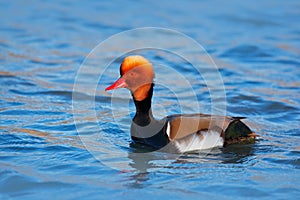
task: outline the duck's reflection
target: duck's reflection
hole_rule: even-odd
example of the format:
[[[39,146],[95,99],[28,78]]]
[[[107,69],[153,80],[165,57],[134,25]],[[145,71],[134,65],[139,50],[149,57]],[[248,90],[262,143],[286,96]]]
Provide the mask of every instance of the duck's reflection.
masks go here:
[[[245,164],[250,162],[255,155],[255,148],[256,144],[241,145],[235,144],[237,145],[231,145],[225,148],[222,148],[222,157],[224,158],[222,162],[224,164],[229,164],[227,163],[236,164]]]
[[[186,169],[190,166],[193,166],[193,171],[194,173],[195,166],[199,165],[199,173],[201,173],[201,170],[204,164],[210,163],[211,164],[239,164],[239,167],[242,163],[246,167],[251,161],[255,155],[254,149],[255,145],[254,144],[244,145],[235,145],[229,146],[225,148],[217,148],[182,154],[176,154],[159,152],[142,149],[135,144],[131,144],[131,150],[128,154],[128,158],[130,159],[130,166],[134,169],[130,176],[131,182],[130,187],[135,187],[139,188],[144,186],[152,172],[159,171],[166,171],[166,169],[168,173],[177,173],[182,168],[182,173],[191,173]]]
[[[162,162],[165,162],[165,164],[171,164],[173,160],[175,160],[181,155],[179,154],[175,154],[157,151],[154,150],[145,146],[139,144],[131,143],[130,146],[131,151],[128,153],[128,157],[131,161],[130,166],[139,172],[144,173],[148,172],[149,170],[161,167]]]

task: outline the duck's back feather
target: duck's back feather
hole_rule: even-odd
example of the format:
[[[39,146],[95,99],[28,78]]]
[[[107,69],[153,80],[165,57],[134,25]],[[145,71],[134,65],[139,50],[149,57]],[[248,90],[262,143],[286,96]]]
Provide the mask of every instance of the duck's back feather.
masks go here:
[[[223,134],[231,121],[235,120],[234,118],[225,116],[210,115],[204,114],[182,114],[180,115],[172,115],[167,117],[167,120],[169,124],[169,130],[168,135],[171,141],[174,140],[181,139],[191,134],[201,131],[212,130],[218,131]]]

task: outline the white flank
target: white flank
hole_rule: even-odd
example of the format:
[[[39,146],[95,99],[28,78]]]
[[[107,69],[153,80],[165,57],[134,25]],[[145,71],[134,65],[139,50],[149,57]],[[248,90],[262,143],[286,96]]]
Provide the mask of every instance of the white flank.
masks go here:
[[[224,141],[222,137],[220,137],[220,132],[219,132],[211,130],[207,131],[201,131],[201,134],[197,134],[195,133],[178,140],[175,140],[174,143],[175,145],[181,153],[184,152],[199,150],[212,148],[215,147],[222,147],[224,143]],[[168,131],[169,125],[167,128],[167,134],[169,134]]]
[[[170,125],[168,121],[167,124],[167,128],[166,132],[169,138],[170,138]]]

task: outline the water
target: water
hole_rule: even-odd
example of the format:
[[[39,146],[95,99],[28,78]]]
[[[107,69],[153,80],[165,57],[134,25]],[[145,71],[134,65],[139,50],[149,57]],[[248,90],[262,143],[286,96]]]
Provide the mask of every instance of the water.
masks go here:
[[[300,154],[300,105],[300,41],[299,9],[300,5],[299,1],[267,1],[256,3],[249,1],[210,1],[174,2],[162,1],[149,3],[128,1],[112,2],[93,1],[86,3],[79,1],[60,1],[1,1],[0,6],[1,11],[0,26],[0,84],[0,117],[0,198],[39,199],[43,197],[65,199],[83,198],[94,199],[122,198],[126,199],[167,197],[176,199],[237,198],[296,199],[300,194],[299,182]],[[199,154],[174,155],[154,152],[146,157],[139,156],[135,147],[130,147],[129,130],[130,117],[133,113],[133,106],[127,91],[119,91],[113,94],[114,107],[109,103],[112,95],[99,90],[94,98],[92,89],[74,95],[78,98],[76,110],[80,115],[75,127],[72,106],[72,91],[76,75],[86,55],[100,42],[114,34],[133,28],[151,26],[170,28],[183,32],[203,45],[217,64],[225,84],[227,115],[248,116],[247,123],[262,137],[254,144],[217,149]],[[161,85],[157,85],[153,101],[154,113],[158,117],[176,113],[182,109],[177,106],[176,94]],[[182,60],[168,59],[168,54],[156,51],[142,52],[151,61],[173,66],[192,81],[198,78]],[[202,79],[193,86],[198,90],[197,98],[201,112],[210,112],[210,96]],[[194,108],[189,108],[191,94],[178,82],[177,91],[186,110],[192,112]],[[110,84],[118,75],[118,62],[116,61],[103,79],[103,83]],[[93,75],[94,71],[87,71],[85,80],[86,88],[95,85],[94,79],[88,77]],[[114,57],[113,51],[121,47],[113,43],[107,51],[107,57]],[[156,68],[157,77],[166,78],[163,68]],[[113,109],[119,111],[114,122],[110,114]],[[103,153],[113,147],[116,152],[115,156]],[[100,67],[96,57],[93,66],[95,71]],[[184,45],[176,44],[178,49],[185,49]],[[92,117],[95,110],[99,122]],[[173,76],[165,79],[171,84]],[[106,85],[99,85],[97,89],[103,89]],[[104,159],[99,161],[96,156]],[[115,163],[115,168],[110,167]]]

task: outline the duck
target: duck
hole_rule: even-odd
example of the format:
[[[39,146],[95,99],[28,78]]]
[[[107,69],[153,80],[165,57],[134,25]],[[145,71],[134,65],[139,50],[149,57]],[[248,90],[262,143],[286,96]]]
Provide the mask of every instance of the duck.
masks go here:
[[[105,89],[106,91],[123,88],[127,88],[130,92],[132,96],[136,111],[131,124],[130,131],[132,142],[154,150],[173,151],[182,153],[218,147],[226,147],[227,145],[236,144],[253,143],[258,135],[254,132],[241,120],[246,117],[237,117],[213,115],[200,113],[190,114],[176,114],[167,116],[159,120],[153,116],[151,106],[154,87],[155,72],[152,63],[144,57],[140,55],[131,55],[124,58],[120,66],[120,77],[112,84]]]

